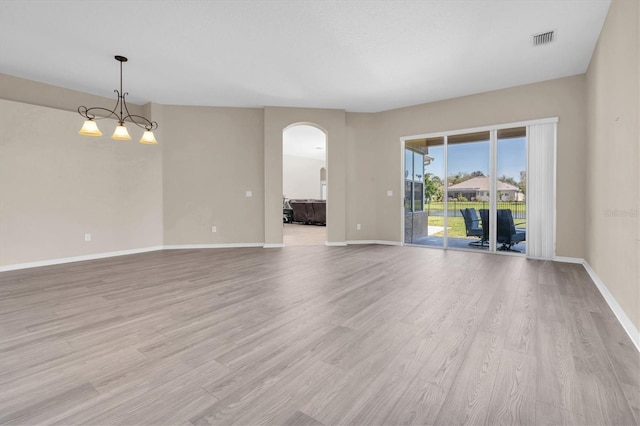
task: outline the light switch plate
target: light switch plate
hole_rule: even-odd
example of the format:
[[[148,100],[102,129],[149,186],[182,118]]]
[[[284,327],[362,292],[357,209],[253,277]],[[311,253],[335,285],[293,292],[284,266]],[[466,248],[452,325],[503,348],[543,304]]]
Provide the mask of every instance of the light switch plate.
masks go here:
[[[387,196],[389,197],[393,196],[393,192],[392,190],[388,190],[387,192]]]
[[[245,193],[246,197],[252,197],[252,191],[246,191]]]

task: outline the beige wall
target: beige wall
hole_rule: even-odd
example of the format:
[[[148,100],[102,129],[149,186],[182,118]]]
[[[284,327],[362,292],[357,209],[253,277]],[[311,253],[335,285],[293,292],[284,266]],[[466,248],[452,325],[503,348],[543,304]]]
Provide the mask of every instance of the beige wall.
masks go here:
[[[281,210],[282,182],[282,131],[294,123],[312,123],[326,131],[328,136],[328,242],[335,243],[357,240],[402,241],[401,218],[402,193],[400,137],[415,134],[558,116],[558,256],[584,257],[584,211],[585,115],[585,76],[567,78],[374,114],[347,113],[343,111],[296,108],[227,108],[149,105],[140,108],[140,112],[160,121],[160,127],[156,132],[163,154],[161,158],[164,226],[160,236],[166,245],[254,243],[282,244]],[[8,81],[19,83],[25,93],[36,93],[42,84],[9,77]],[[91,99],[74,97],[63,107],[70,110],[70,102],[90,104]],[[39,100],[29,94],[29,101],[50,102],[48,95]],[[253,197],[247,198],[244,191],[253,191]],[[14,96],[9,90],[0,97]],[[210,232],[213,225],[219,230],[216,234]],[[385,195],[389,189],[393,191],[392,198]],[[57,89],[64,96],[65,89]]]
[[[584,75],[575,76],[427,104],[380,113],[376,116],[377,127],[374,142],[376,171],[377,239],[399,241],[402,237],[401,221],[402,189],[400,137],[419,134],[554,117],[558,116],[557,173],[557,242],[556,255],[581,258],[584,254],[584,173],[586,138],[585,125],[586,103]],[[393,190],[393,197],[386,197],[386,190]]]
[[[586,198],[586,259],[611,292],[636,327],[640,329],[640,187],[640,134],[639,130],[640,100],[639,86],[640,65],[639,2],[630,0],[613,0],[587,74],[588,96],[588,112]]]
[[[263,109],[172,106],[164,106],[162,123],[164,144],[164,243],[168,245],[264,243],[264,177]],[[217,233],[210,232],[212,225],[217,227]],[[252,197],[246,197],[246,191],[252,191]],[[280,186],[280,205],[282,195]],[[280,211],[280,228],[282,218]]]
[[[107,134],[117,125],[110,119],[99,123],[104,136],[96,138],[77,135],[83,120],[77,113],[0,99],[0,225],[0,265],[6,265],[158,246],[162,244],[162,145],[148,146],[135,142],[141,137],[142,130],[129,127],[134,141],[112,141]],[[92,242],[84,242],[84,233],[92,233]]]
[[[377,154],[375,146],[378,125],[376,120],[377,114],[361,113],[347,113],[346,120],[347,159],[346,172],[347,191],[346,204],[346,237],[348,241],[365,240],[363,241],[379,240],[376,225],[376,215],[377,207],[376,203],[377,179],[380,172],[377,162]],[[357,224],[361,224],[361,230],[356,230]]]
[[[320,160],[295,156],[283,155],[283,195],[290,199],[321,199],[320,174],[320,169],[326,166],[325,160]]]
[[[98,106],[112,108],[115,104],[117,98],[115,94],[111,97],[102,97],[47,84],[25,79],[5,74],[0,74],[0,99],[11,100],[30,104],[50,107],[63,110],[76,112],[78,107],[82,105],[89,107]],[[144,115],[144,107],[137,105],[127,103],[128,107],[131,114]]]

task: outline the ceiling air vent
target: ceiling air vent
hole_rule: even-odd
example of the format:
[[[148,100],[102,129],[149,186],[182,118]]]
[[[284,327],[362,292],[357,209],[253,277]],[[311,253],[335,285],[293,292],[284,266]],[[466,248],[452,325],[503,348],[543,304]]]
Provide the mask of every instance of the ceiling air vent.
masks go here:
[[[542,33],[536,34],[532,36],[533,46],[538,46],[548,44],[554,41],[555,39],[555,31],[549,31]]]

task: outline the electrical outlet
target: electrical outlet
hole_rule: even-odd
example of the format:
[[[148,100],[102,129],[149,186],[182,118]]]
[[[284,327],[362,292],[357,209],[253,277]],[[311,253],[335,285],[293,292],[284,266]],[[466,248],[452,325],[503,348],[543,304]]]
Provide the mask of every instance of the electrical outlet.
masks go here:
[[[361,230],[362,228],[361,224],[357,224],[356,227],[357,230]]]
[[[90,233],[86,233],[85,235],[84,233],[84,240],[87,242],[91,241],[91,235]]]
[[[211,228],[211,232],[214,233],[218,232],[217,231],[217,227],[216,226],[212,226]]]
[[[393,191],[389,190],[387,192],[387,196],[390,197],[394,196],[393,195]]]
[[[245,193],[246,197],[252,197],[252,191],[246,191]]]

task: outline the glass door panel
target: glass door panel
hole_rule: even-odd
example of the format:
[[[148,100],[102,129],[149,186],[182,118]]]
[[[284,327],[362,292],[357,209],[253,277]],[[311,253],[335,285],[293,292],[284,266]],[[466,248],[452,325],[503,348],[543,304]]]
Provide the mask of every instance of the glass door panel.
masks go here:
[[[496,190],[497,194],[496,203],[496,221],[497,225],[496,240],[496,250],[503,251],[526,253],[526,166],[527,162],[526,151],[526,127],[503,129],[497,131],[496,162]]]
[[[442,225],[444,218],[443,212],[444,174],[444,137],[431,138],[406,141],[405,148],[405,210],[404,214],[405,232],[405,243],[439,247],[443,247]],[[411,166],[407,166],[411,160]]]
[[[405,177],[404,200],[405,224],[405,243],[412,244],[420,244],[420,239],[425,235],[427,225],[426,214],[424,210],[424,153],[409,146],[405,148]]]
[[[407,148],[404,153],[405,154],[404,163],[404,219],[404,242],[411,245],[413,242],[413,221],[411,220],[413,204],[413,185],[412,187],[413,179],[413,151]]]
[[[479,132],[449,136],[447,142],[447,173],[446,232],[446,247],[482,250],[489,250],[489,229],[487,220],[481,220],[484,215],[487,219],[491,201],[490,154],[490,131]]]

